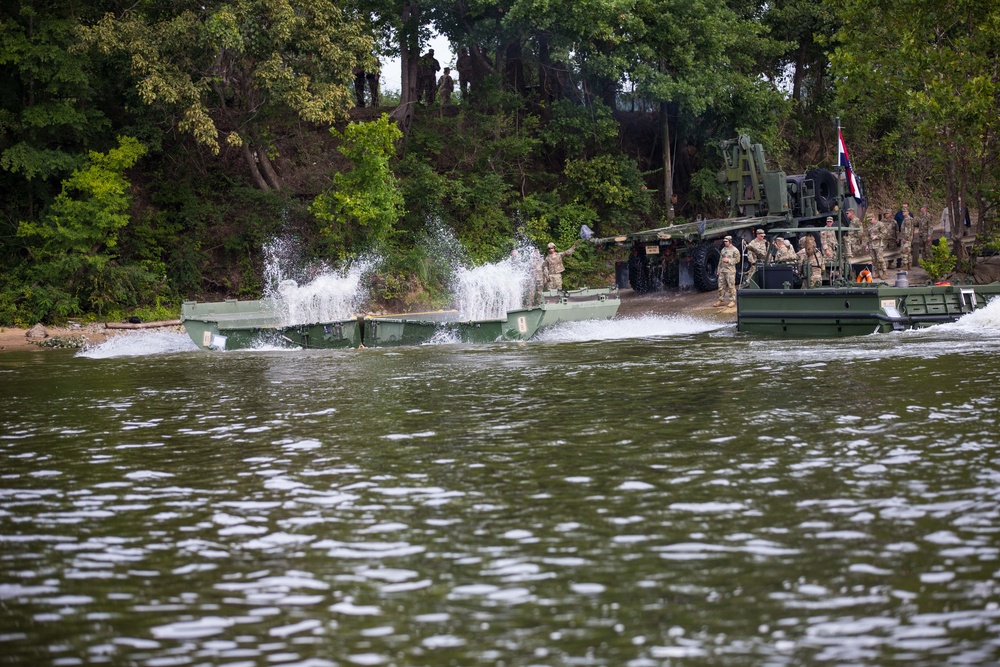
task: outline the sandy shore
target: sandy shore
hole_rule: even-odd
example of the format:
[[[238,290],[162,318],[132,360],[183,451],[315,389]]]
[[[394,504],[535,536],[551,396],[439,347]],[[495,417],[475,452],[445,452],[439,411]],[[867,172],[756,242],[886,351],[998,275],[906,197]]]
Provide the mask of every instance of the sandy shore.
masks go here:
[[[716,299],[716,293],[682,292],[661,292],[639,296],[630,289],[621,290],[622,303],[616,319],[654,315],[667,315],[680,314],[726,322],[736,322],[736,308],[721,309],[712,306]],[[95,323],[84,326],[60,327],[46,327],[48,339],[31,339],[26,336],[27,329],[10,327],[0,328],[0,351],[47,351],[55,348],[36,345],[55,336],[65,339],[85,337],[91,346],[105,342],[109,337],[134,333],[130,330],[108,329],[104,323]],[[179,328],[175,326],[158,329],[145,329],[145,331],[174,330]]]

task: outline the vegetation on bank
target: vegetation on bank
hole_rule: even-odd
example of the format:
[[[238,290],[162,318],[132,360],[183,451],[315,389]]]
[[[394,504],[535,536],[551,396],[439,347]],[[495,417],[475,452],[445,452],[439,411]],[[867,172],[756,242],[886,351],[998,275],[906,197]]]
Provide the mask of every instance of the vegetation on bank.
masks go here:
[[[878,0],[701,3],[675,0],[530,0],[458,2],[379,0],[141,0],[126,6],[112,0],[29,0],[0,7],[0,284],[0,325],[60,322],[70,317],[167,319],[175,316],[183,298],[258,297],[263,284],[263,246],[274,237],[295,238],[303,261],[335,263],[370,253],[382,257],[370,291],[382,302],[438,304],[448,296],[434,230],[446,228],[472,262],[496,261],[520,239],[569,246],[584,223],[601,237],[725,211],[725,194],[715,177],[722,163],[717,142],[744,132],[763,143],[773,166],[794,174],[837,158],[833,118],[840,115],[855,169],[865,177],[873,207],[928,203],[959,221],[959,196],[969,207],[984,249],[996,244],[999,197],[1000,6],[985,0]],[[432,30],[471,52],[472,95],[451,105],[416,105],[416,63]],[[397,107],[354,109],[354,68],[372,71],[379,53],[401,56],[404,84]],[[568,259],[567,285],[609,282],[613,257],[584,246]]]

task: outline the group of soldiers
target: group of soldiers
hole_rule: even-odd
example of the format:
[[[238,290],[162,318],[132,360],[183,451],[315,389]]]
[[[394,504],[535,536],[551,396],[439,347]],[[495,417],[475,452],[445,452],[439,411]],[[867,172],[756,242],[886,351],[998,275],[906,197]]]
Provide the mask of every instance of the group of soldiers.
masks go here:
[[[440,63],[434,58],[434,49],[429,49],[427,53],[419,58],[417,66],[417,78],[418,102],[429,106],[439,99],[442,105],[450,105],[455,88],[455,82],[452,76],[450,67],[445,67],[440,77],[436,76],[441,69]],[[461,98],[466,99],[468,89],[472,73],[472,59],[467,49],[463,48],[459,52],[456,63],[459,79]]]
[[[757,228],[754,239],[744,248],[751,267],[744,277],[744,286],[753,276],[758,264],[767,261],[784,262],[799,266],[802,274],[810,287],[821,285],[824,279],[839,274],[841,265],[840,251],[842,247],[847,265],[853,264],[854,257],[868,253],[871,257],[873,279],[886,279],[888,275],[886,250],[899,249],[898,268],[910,271],[915,247],[918,259],[931,257],[933,220],[925,205],[921,206],[917,216],[912,216],[906,203],[894,215],[890,209],[881,214],[869,213],[864,221],[859,220],[853,209],[847,209],[845,226],[851,228],[844,238],[842,245],[837,243],[837,234],[832,216],[825,218],[826,229],[819,232],[820,244],[811,233],[803,238],[798,253],[794,251],[789,241],[781,237],[774,238],[773,249],[768,247],[765,230]],[[742,258],[742,252],[735,247],[731,235],[724,238],[719,263],[719,295],[715,305],[730,307],[735,305],[736,273]]]

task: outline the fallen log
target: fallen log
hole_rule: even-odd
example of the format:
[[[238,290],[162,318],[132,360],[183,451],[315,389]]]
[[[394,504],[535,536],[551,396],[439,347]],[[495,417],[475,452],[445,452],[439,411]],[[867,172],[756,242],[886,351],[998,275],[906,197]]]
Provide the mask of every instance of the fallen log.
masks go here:
[[[183,323],[179,320],[173,320],[149,322],[135,324],[131,323],[122,323],[114,322],[106,323],[105,326],[108,329],[142,329],[179,326]]]

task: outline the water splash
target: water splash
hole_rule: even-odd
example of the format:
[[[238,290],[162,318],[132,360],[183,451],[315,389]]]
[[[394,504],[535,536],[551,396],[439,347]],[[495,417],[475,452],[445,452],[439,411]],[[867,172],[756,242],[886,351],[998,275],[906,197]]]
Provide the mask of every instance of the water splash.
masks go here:
[[[945,331],[977,334],[994,336],[1000,334],[1000,296],[989,301],[986,306],[963,316],[955,322],[938,325],[936,329]]]
[[[362,281],[363,277],[371,268],[371,263],[359,261],[339,271],[329,270],[302,286],[290,279],[283,280],[278,286],[277,293],[271,297],[283,323],[289,325],[336,321],[351,317],[363,308],[369,297]]]
[[[289,237],[278,237],[267,243],[263,249],[265,260],[263,280],[265,298],[270,299],[283,324],[292,325],[341,320],[352,316],[363,309],[368,299],[368,294],[362,279],[379,262],[378,258],[368,257],[357,260],[340,269],[333,268],[323,262],[302,263],[301,246],[297,241]]]
[[[529,302],[533,287],[532,268],[538,254],[537,249],[527,243],[522,243],[510,256],[500,261],[471,268],[460,266],[456,269],[454,286],[455,304],[463,319],[478,320],[504,318],[508,311],[524,308]]]
[[[537,333],[533,340],[553,342],[580,342],[691,335],[710,332],[730,326],[731,324],[680,315],[674,316],[648,316],[615,320],[590,320],[560,323]]]
[[[74,356],[92,359],[103,359],[119,357],[129,357],[197,351],[199,349],[186,333],[173,331],[143,331],[118,334],[95,346],[86,348]]]

